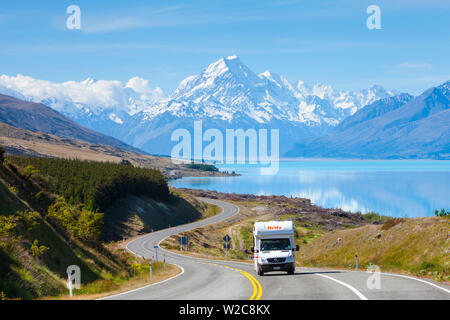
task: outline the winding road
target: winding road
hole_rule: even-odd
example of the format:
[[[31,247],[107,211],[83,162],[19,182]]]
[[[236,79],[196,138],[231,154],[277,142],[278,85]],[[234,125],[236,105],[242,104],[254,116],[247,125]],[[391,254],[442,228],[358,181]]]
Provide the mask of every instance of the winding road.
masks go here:
[[[381,273],[380,278],[380,288],[368,289],[367,280],[372,275],[365,272],[307,268],[296,268],[295,275],[287,275],[283,273],[269,273],[262,277],[256,275],[252,264],[237,262],[211,260],[191,257],[178,254],[159,248],[158,253],[160,261],[164,255],[167,262],[178,266],[183,270],[180,274],[165,281],[108,297],[102,299],[112,299],[141,300],[145,299],[182,300],[247,300],[272,299],[297,300],[316,299],[320,300],[333,299],[352,299],[361,300],[384,299],[431,299],[450,300],[450,286],[427,280],[396,274]],[[239,213],[239,207],[227,202],[210,199],[200,199],[206,202],[222,207],[222,213],[212,217],[192,223],[158,231],[140,237],[128,243],[127,249],[133,253],[148,258],[155,256],[154,247],[169,236],[225,220]]]

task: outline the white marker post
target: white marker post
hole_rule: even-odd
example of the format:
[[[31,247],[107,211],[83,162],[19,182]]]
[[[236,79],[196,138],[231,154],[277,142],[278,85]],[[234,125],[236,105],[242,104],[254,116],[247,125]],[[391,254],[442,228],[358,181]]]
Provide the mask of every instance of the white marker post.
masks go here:
[[[151,259],[149,264],[150,266],[150,277],[152,277],[152,260]]]
[[[73,288],[72,277],[70,273],[68,273],[68,285],[70,297],[73,297]]]
[[[358,254],[355,254],[356,267],[356,271],[358,271]]]
[[[165,254],[164,256],[164,272],[166,268],[166,263]]]

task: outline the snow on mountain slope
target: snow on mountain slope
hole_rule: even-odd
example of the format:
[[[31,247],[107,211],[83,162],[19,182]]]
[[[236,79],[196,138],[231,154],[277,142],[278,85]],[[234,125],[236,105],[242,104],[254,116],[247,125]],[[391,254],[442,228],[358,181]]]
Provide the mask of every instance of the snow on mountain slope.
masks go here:
[[[288,154],[289,156],[314,157],[363,158],[423,158],[450,159],[450,80],[442,85],[428,89],[418,97],[413,97],[407,94],[403,94],[379,100],[365,107],[343,121],[335,128],[323,136],[311,139],[305,139],[297,144]]]
[[[221,128],[230,127],[255,128],[263,126],[283,129],[286,133],[285,142],[279,147],[283,150],[300,138],[324,133],[367,104],[393,94],[377,86],[358,92],[337,91],[330,86],[317,84],[311,87],[301,82],[294,86],[282,76],[266,71],[257,75],[245,65],[237,56],[233,55],[219,60],[209,65],[198,75],[188,77],[182,81],[172,95],[166,97],[159,88],[151,89],[148,80],[137,77],[130,79],[125,86],[120,81],[112,81],[88,79],[80,82],[71,81],[60,83],[54,83],[21,75],[14,77],[0,76],[0,92],[30,101],[43,103],[61,112],[84,126],[124,140],[138,147],[148,146],[144,150],[155,153],[167,153],[167,145],[161,146],[163,140],[166,145],[176,122],[183,125],[198,119],[202,119]]]
[[[303,123],[309,126],[334,126],[347,116],[352,114],[367,104],[379,99],[393,95],[393,93],[385,90],[379,86],[374,86],[360,92],[335,91],[331,86],[316,85],[311,89],[301,81],[295,88],[285,77],[266,71],[257,75],[241,62],[237,56],[233,55],[219,60],[209,65],[200,75],[189,77],[182,81],[168,101],[145,110],[147,120],[167,111],[174,115],[181,113],[184,116],[211,117],[231,121],[234,113],[245,114],[259,123],[267,123],[274,119]]]

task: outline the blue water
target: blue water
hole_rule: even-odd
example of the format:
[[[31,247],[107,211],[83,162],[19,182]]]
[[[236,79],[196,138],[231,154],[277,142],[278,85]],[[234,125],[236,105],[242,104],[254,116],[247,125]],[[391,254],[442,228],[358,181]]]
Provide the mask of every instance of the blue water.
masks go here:
[[[305,161],[280,162],[280,167],[278,173],[272,176],[260,176],[260,168],[256,165],[218,165],[221,171],[234,171],[243,175],[236,177],[214,177],[184,178],[170,182],[171,186],[239,193],[248,193],[258,195],[282,195],[309,198],[315,204],[329,208],[340,208],[354,212],[363,212],[374,211],[384,215],[399,217],[411,217],[430,216],[434,215],[434,210],[444,208],[450,211],[450,161],[402,160],[362,160],[358,161],[348,160],[303,160]]]

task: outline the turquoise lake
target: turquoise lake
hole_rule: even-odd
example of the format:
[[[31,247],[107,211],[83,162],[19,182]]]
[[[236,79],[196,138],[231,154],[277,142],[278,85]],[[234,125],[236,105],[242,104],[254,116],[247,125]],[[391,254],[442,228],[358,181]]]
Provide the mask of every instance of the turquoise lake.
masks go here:
[[[305,160],[280,162],[278,174],[270,176],[260,175],[260,167],[256,165],[217,165],[221,171],[234,171],[242,176],[230,177],[207,177],[183,178],[169,182],[171,186],[234,193],[243,193],[259,195],[280,195],[309,198],[315,204],[328,208],[339,208],[354,212],[363,212],[374,211],[384,215],[399,217],[411,217],[430,216],[434,215],[434,210],[444,208],[450,211],[450,161],[406,160],[362,160],[358,161],[344,160]]]

